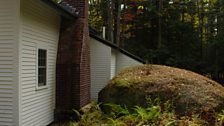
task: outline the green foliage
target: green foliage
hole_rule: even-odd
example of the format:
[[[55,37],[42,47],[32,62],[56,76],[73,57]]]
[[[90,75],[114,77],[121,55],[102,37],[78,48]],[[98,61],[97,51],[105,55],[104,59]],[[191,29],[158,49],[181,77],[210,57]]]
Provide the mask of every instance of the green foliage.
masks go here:
[[[199,115],[194,115],[184,116],[178,117],[173,110],[162,110],[160,105],[153,105],[145,108],[138,106],[132,109],[135,110],[131,112],[125,107],[111,103],[107,103],[106,105],[112,108],[111,110],[106,113],[102,112],[99,106],[99,104],[93,103],[91,103],[91,107],[87,110],[81,113],[79,111],[73,110],[80,116],[80,120],[77,122],[72,122],[74,121],[64,123],[60,123],[51,125],[52,126],[143,126],[147,125],[154,126],[207,126],[211,125],[210,123],[205,120],[201,119]],[[222,126],[224,123],[224,110],[223,110],[219,113],[217,113],[215,122],[214,126]],[[171,105],[162,105],[165,106],[169,106]],[[173,107],[168,107],[168,109],[172,108]],[[166,102],[166,104],[169,104],[169,102]]]
[[[109,111],[110,111],[109,115],[116,118],[117,117],[124,115],[126,115],[130,114],[127,108],[125,107],[121,107],[121,105],[119,105],[112,103],[107,103],[103,105],[110,107],[108,108],[110,108]]]
[[[122,120],[110,118],[106,118],[108,119],[107,124],[107,126],[126,126],[125,122],[122,121]]]
[[[107,115],[109,120],[109,124],[124,125],[128,125],[124,123],[129,123],[137,125],[135,126],[140,126],[144,124],[152,124],[157,121],[160,115],[160,112],[161,110],[159,106],[153,106],[146,108],[145,108],[138,106],[135,107],[133,112],[129,112],[129,111],[126,107],[122,107],[119,105],[114,104],[110,103],[105,104],[105,105],[110,107],[109,112]]]
[[[224,122],[224,110],[222,110],[219,114],[218,112],[217,119],[216,121],[218,122],[216,122],[217,124],[217,126],[223,126]]]
[[[156,122],[160,114],[160,110],[161,110],[159,106],[154,106],[146,108],[141,108],[143,107],[136,106],[135,111],[135,112],[136,113],[132,114],[140,120],[138,125],[144,123],[148,124],[149,123],[151,122],[152,123]]]
[[[158,98],[156,98],[152,100],[152,98],[148,96],[144,99],[146,99],[147,105],[148,106],[160,105],[161,104],[161,100]]]

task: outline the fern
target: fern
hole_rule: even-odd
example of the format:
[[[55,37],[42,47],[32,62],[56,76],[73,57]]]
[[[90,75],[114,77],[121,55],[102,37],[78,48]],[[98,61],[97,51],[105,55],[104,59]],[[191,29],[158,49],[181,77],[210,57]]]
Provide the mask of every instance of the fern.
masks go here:
[[[113,103],[105,103],[104,105],[109,107],[110,109],[111,114],[115,116],[116,117],[125,115],[129,115],[130,113],[126,106],[122,107],[120,106],[122,105],[118,105]]]

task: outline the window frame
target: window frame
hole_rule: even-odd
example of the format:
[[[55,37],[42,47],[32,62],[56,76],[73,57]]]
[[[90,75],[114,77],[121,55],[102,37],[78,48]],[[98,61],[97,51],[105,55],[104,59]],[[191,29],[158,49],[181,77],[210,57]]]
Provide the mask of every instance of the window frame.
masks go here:
[[[37,46],[36,55],[36,90],[40,90],[48,88],[48,78],[47,80],[48,74],[48,48],[47,50],[46,45],[42,45],[44,46]],[[46,52],[46,63],[45,67],[46,65],[45,71],[46,69],[46,76],[45,83],[47,84],[43,85],[39,85],[39,66],[40,68],[39,63],[39,50],[45,50]]]

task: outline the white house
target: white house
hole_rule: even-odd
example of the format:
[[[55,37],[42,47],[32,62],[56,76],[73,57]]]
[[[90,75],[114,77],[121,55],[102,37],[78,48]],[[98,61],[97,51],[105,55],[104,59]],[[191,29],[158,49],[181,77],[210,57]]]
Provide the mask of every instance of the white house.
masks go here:
[[[87,42],[88,28],[86,15],[88,10],[87,4],[88,0],[64,0],[76,6],[80,11],[79,18],[75,17],[76,21],[68,21],[60,16],[73,19],[74,15],[69,12],[65,9],[49,0],[1,0],[0,3],[0,126],[44,126],[49,124],[54,121],[54,113],[56,108],[70,109],[76,106],[81,107],[89,102],[90,73],[89,70],[89,51]],[[91,39],[91,49],[92,88],[96,93],[92,92],[92,98],[97,98],[96,94],[106,83],[117,72],[124,67],[141,63],[140,59],[113,45],[96,37]],[[56,63],[58,71],[58,67],[60,72],[56,72]],[[56,78],[57,73],[60,73],[58,78]],[[71,45],[75,47],[70,50]],[[68,58],[70,62],[68,63]]]
[[[108,41],[105,40],[93,34],[90,34],[90,48],[91,60],[90,64],[91,68],[91,100],[92,100],[96,101],[98,98],[98,94],[101,89],[105,87],[108,81],[113,78],[116,74],[117,73],[126,67],[128,67],[142,64],[146,63],[143,60],[132,54],[122,49]]]
[[[56,78],[56,61],[58,45],[60,26],[61,14],[51,7],[50,7],[39,0],[1,0],[0,3],[0,126],[46,126],[54,120],[55,99]]]

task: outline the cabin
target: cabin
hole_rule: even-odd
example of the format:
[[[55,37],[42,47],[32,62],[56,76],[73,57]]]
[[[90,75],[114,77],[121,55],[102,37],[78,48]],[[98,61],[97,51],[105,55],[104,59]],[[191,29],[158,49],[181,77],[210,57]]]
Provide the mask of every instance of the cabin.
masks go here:
[[[88,22],[88,0],[64,0],[60,3],[53,2],[52,0],[1,0],[0,3],[0,126],[45,126],[62,117],[61,115],[66,115],[73,109],[78,109],[88,104],[91,99],[97,99],[97,93],[106,83],[110,79],[121,69],[127,66],[143,63],[142,61],[134,56],[113,44],[94,35],[89,35]]]
[[[54,121],[55,113],[59,110],[67,110],[73,108],[79,108],[90,102],[90,74],[88,38],[87,8],[88,2],[87,0],[64,0],[68,3],[63,3],[63,5],[55,3],[50,0],[1,0],[0,3],[0,126],[45,126]]]
[[[100,90],[104,88],[110,79],[111,79],[124,68],[138,65],[143,64],[145,64],[145,61],[138,57],[130,53],[114,44],[113,43],[102,38],[97,34],[93,33],[90,32],[90,53],[91,79],[91,100],[93,101],[97,101],[98,99],[98,94]]]

